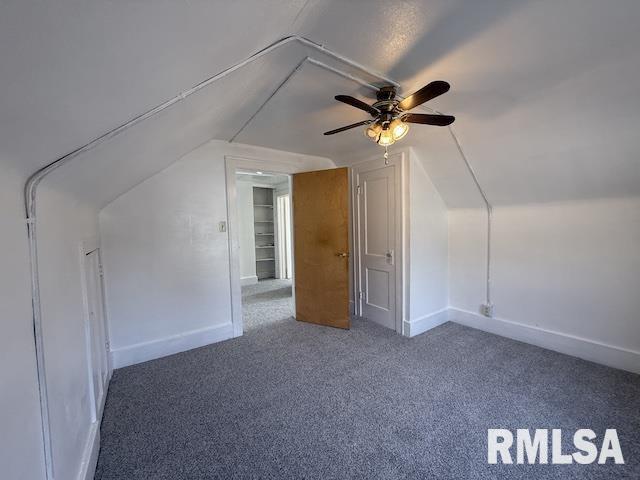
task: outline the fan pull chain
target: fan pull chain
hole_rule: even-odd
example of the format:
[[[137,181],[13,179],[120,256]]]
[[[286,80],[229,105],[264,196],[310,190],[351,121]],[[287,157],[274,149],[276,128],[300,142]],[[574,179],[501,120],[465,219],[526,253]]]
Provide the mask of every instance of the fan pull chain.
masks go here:
[[[388,148],[389,147],[385,146],[385,152],[383,158],[384,156],[384,161],[385,165],[389,165],[389,163],[388,156],[389,158],[388,152]]]

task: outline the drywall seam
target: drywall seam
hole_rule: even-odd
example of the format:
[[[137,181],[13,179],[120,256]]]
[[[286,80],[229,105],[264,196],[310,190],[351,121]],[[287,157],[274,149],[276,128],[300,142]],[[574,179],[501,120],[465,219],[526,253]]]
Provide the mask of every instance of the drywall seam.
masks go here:
[[[38,379],[46,478],[52,480],[54,476],[49,419],[48,398],[44,357],[44,346],[42,333],[40,295],[37,256],[37,238],[35,225],[36,217],[36,195],[38,185],[48,174],[82,154],[115,137],[132,127],[150,118],[209,85],[280,47],[294,41],[301,43],[361,71],[378,78],[389,84],[400,88],[398,83],[348,58],[334,52],[320,44],[300,35],[291,35],[274,42],[239,62],[223,70],[159,105],[115,128],[43,167],[30,176],[24,186],[25,206],[26,212],[31,274],[33,322],[37,372]],[[467,167],[486,201],[486,197],[451,128],[449,128]],[[354,76],[314,60],[313,63],[326,68],[340,75],[345,76],[365,85],[376,88]],[[289,77],[293,75],[305,61],[303,60]],[[272,98],[279,89],[268,98]],[[490,210],[488,202],[486,202],[489,212]]]

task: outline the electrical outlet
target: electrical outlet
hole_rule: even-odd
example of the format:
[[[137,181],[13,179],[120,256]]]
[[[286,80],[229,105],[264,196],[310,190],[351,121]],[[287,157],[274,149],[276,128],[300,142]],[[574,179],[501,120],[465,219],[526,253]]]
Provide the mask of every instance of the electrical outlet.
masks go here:
[[[494,313],[494,305],[490,303],[486,304],[486,303],[481,305],[481,314],[487,317],[492,318]]]

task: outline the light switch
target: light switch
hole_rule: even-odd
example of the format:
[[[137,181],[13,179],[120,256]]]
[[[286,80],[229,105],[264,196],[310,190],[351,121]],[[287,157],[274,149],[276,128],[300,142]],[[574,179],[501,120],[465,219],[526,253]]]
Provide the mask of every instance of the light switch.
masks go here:
[[[222,221],[220,222],[219,223],[219,232],[226,232],[227,230],[227,226],[226,221]]]

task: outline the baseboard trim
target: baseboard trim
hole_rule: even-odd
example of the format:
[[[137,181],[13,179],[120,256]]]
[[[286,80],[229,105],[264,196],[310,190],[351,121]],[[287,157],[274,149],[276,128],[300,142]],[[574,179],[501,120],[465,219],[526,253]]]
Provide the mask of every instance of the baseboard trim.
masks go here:
[[[241,286],[252,285],[258,283],[258,279],[257,275],[252,276],[241,277],[240,280],[240,284]]]
[[[111,351],[111,357],[114,370],[115,369],[167,356],[232,338],[234,337],[233,324],[230,322],[221,325],[194,330],[179,334],[115,349]]]
[[[417,318],[410,321],[404,321],[404,335],[408,337],[413,337],[432,329],[448,321],[449,319],[449,308],[445,308],[438,311]]]
[[[449,320],[456,323],[541,347],[604,365],[640,374],[640,352],[610,345],[579,337],[499,318],[488,318],[476,313],[454,308],[449,308]]]
[[[77,478],[77,480],[93,480],[95,474],[100,446],[100,421],[95,421],[90,427],[89,433],[82,456],[80,467]]]

